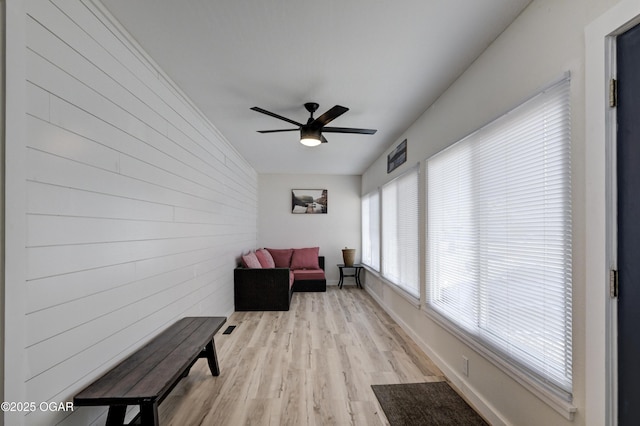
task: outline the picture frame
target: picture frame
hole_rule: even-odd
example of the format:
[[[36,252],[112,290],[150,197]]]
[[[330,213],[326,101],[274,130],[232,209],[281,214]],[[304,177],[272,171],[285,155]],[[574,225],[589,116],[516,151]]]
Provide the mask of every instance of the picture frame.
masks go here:
[[[387,173],[391,173],[395,169],[402,164],[407,161],[407,139],[405,139],[392,151],[388,154],[387,159]]]
[[[291,194],[292,198],[291,209],[291,214],[327,214],[328,206],[327,198],[328,190],[326,189],[292,189]]]

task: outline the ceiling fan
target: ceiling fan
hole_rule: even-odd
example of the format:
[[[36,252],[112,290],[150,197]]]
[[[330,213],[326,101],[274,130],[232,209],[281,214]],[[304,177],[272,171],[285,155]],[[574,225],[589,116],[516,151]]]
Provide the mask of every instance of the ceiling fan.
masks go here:
[[[310,114],[306,124],[303,124],[277,114],[258,107],[252,107],[250,109],[293,124],[299,128],[289,129],[267,130],[259,130],[258,133],[269,133],[293,131],[300,130],[300,142],[307,146],[316,146],[322,143],[328,142],[322,133],[342,133],[365,134],[370,135],[375,134],[377,130],[373,129],[348,128],[342,127],[326,127],[326,125],[336,118],[348,111],[348,108],[338,105],[333,107],[317,118],[314,119],[313,114],[320,107],[318,103],[309,102],[304,104],[304,106]]]

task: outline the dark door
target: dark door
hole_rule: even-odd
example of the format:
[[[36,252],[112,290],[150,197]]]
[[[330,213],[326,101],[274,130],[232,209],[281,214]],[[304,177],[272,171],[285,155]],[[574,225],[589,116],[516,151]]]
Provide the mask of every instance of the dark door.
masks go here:
[[[640,24],[618,37],[617,42],[618,91],[617,126],[617,164],[618,208],[618,259],[619,281],[618,316],[618,354],[619,426],[638,425],[640,414],[638,410],[640,405]]]

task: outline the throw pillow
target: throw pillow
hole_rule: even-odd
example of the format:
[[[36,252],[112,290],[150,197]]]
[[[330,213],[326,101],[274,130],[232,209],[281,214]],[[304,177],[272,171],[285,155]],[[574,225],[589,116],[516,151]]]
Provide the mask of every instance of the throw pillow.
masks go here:
[[[259,261],[254,252],[251,252],[247,254],[242,256],[242,262],[245,268],[260,268],[262,267]]]
[[[291,257],[294,249],[275,249],[267,248],[273,259],[276,267],[281,267],[288,268],[290,267]]]
[[[255,253],[258,260],[263,268],[275,268],[275,263],[273,258],[269,252],[265,249],[258,249]]]
[[[319,251],[319,247],[313,247],[311,248],[300,248],[294,249],[291,261],[291,269],[295,270],[298,269],[319,269],[318,257]]]

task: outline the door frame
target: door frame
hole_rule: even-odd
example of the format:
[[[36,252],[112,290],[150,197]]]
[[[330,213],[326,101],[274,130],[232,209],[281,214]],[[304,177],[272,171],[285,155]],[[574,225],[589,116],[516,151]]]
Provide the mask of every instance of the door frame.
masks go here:
[[[586,317],[585,414],[588,424],[617,425],[617,301],[609,296],[609,270],[617,268],[616,180],[616,109],[609,107],[608,87],[610,79],[616,77],[616,37],[640,22],[640,4],[635,0],[623,0],[587,26],[585,30],[585,126],[586,230],[585,274],[586,290],[585,313]]]
[[[619,241],[620,231],[618,217],[620,211],[617,197],[619,179],[617,162],[620,157],[617,151],[619,139],[617,125],[620,112],[617,105],[608,109],[612,112],[607,113],[607,124],[610,141],[607,145],[608,153],[607,157],[610,170],[607,174],[611,197],[611,203],[607,207],[609,217],[608,221],[608,241],[611,246],[608,250],[611,267],[615,270],[619,270]],[[610,337],[608,348],[610,355],[610,361],[607,367],[609,374],[610,402],[611,420],[613,425],[617,425],[619,421],[620,393],[620,364],[619,360],[620,352],[620,331],[619,324],[620,305],[617,299],[612,300],[610,324],[611,326],[609,331]],[[640,17],[636,17],[620,28],[615,33],[608,37],[607,47],[608,76],[617,80],[619,72],[618,39],[632,29],[636,30],[636,38],[640,27]],[[631,386],[640,386],[636,383]],[[628,305],[625,309],[629,309]]]

